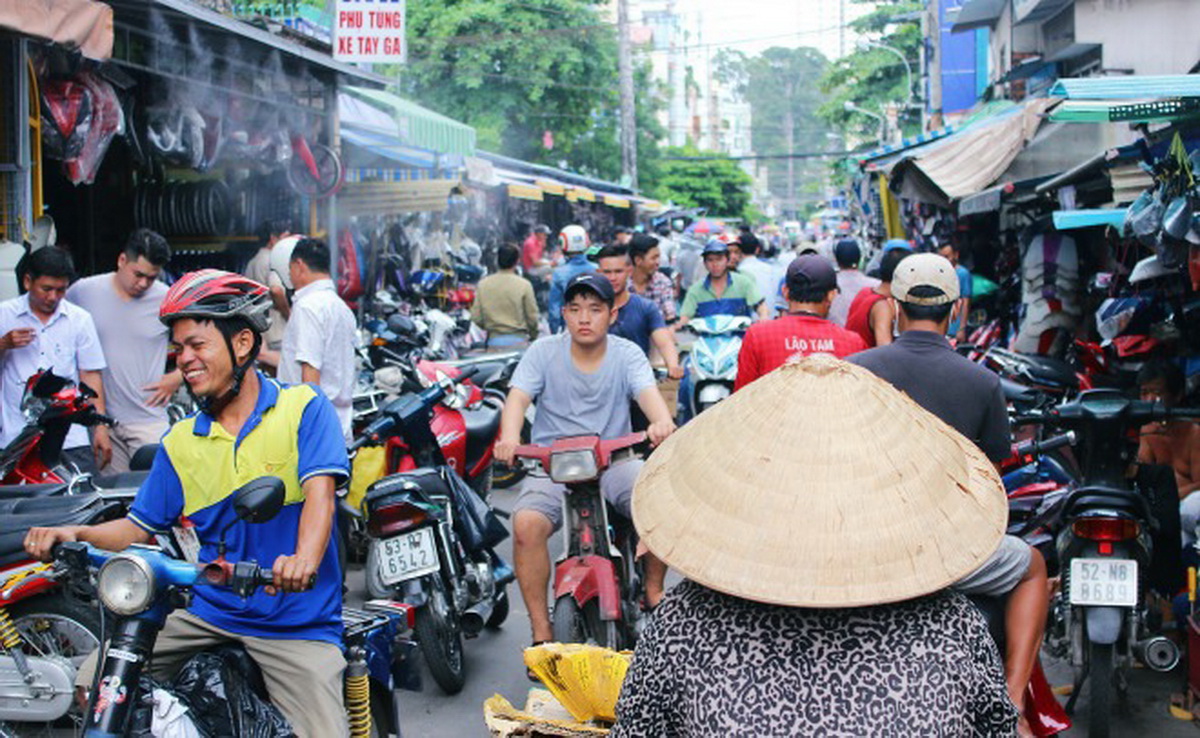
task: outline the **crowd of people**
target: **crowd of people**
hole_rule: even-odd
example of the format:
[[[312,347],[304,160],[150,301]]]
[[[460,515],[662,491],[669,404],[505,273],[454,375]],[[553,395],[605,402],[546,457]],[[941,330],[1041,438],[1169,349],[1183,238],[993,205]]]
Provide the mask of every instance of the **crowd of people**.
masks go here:
[[[644,610],[654,612],[619,706],[616,735],[675,734],[793,733],[921,734],[950,724],[988,736],[1027,731],[1019,716],[1042,638],[1050,589],[1042,555],[1019,538],[1005,535],[998,463],[1012,453],[1007,411],[999,377],[953,350],[966,329],[970,281],[951,246],[938,255],[889,242],[878,258],[878,279],[861,272],[866,255],[853,238],[834,242],[827,253],[766,255],[750,230],[691,249],[706,274],[686,285],[663,270],[663,243],[648,234],[624,231],[598,246],[580,226],[566,226],[551,249],[549,228],[535,227],[526,243],[501,246],[497,271],[480,282],[470,316],[486,332],[487,351],[523,349],[502,414],[495,459],[512,464],[529,407],[538,404],[530,435],[535,444],[596,432],[609,439],[643,428],[656,451],[647,460],[619,459],[601,477],[602,495],[623,515],[634,516],[646,545]],[[255,595],[247,606],[217,592],[172,617],[158,643],[167,668],[192,651],[223,639],[243,641],[285,698],[274,698],[300,735],[343,735],[336,631],[342,586],[331,531],[335,486],[347,476],[357,327],[330,278],[330,249],[272,222],[244,276],[209,269],[184,275],[169,289],[158,279],[171,253],[163,237],[141,228],[129,237],[112,271],[75,282],[70,256],[54,246],[31,253],[23,269],[24,295],[0,304],[1,431],[10,440],[25,425],[19,402],[27,379],[44,367],[94,387],[97,407],[117,420],[113,428],[73,429],[64,453],[80,469],[124,471],[138,446],[163,439],[152,469],[126,518],[92,527],[33,528],[25,547],[40,558],[57,542],[80,539],[115,551],[172,528],[185,513],[203,542],[233,520],[228,493],[262,473],[284,478],[290,512],[271,524],[270,536],[242,531],[228,557],[274,561],[275,586],[284,596]],[[747,317],[733,396],[680,428],[651,364],[683,390],[689,379],[677,346],[678,327],[713,314]],[[532,471],[523,482],[512,515],[516,571],[535,645],[553,638],[547,599],[550,536],[562,525],[562,486]],[[1200,438],[1193,424],[1170,423],[1145,437],[1141,458],[1174,467],[1182,499],[1200,486]],[[1183,386],[1177,370],[1154,363],[1142,373],[1142,396],[1177,401]],[[980,616],[963,596],[1004,599],[1005,653],[998,653]],[[813,712],[804,701],[830,706],[844,699],[822,690],[844,677],[868,704]],[[168,429],[164,407],[185,384],[198,412]],[[915,651],[932,654],[902,680],[889,677],[890,664]],[[842,532],[845,551],[810,547],[831,530]],[[689,581],[666,594],[666,567],[675,566]],[[300,698],[285,683],[298,673],[316,692]],[[841,652],[851,633],[869,634],[850,655]],[[771,689],[783,688],[804,699],[774,700]],[[678,515],[684,505],[703,505],[706,515]],[[738,624],[722,631],[697,627],[702,621]],[[915,448],[935,465],[902,459]],[[843,674],[836,665],[857,660],[861,670]],[[733,504],[742,492],[763,504]],[[804,633],[804,649],[783,633]],[[880,520],[880,510],[898,515],[896,524]]]

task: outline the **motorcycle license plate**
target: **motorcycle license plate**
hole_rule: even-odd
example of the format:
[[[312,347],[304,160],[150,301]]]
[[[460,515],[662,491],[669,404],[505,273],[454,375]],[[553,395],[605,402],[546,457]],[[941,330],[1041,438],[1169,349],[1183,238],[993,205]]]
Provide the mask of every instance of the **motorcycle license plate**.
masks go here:
[[[377,562],[378,572],[383,582],[388,585],[437,571],[440,567],[433,528],[424,528],[395,537],[381,540]]]
[[[1137,562],[1133,560],[1109,559],[1088,559],[1076,558],[1071,561],[1069,598],[1072,605],[1133,607],[1137,604],[1138,582]]]

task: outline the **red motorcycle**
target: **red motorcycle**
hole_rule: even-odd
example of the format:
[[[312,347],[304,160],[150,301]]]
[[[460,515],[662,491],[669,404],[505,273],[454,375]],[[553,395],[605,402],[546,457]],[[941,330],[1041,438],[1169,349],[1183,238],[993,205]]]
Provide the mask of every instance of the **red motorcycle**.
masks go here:
[[[560,439],[549,446],[523,445],[516,449],[515,456],[537,462],[553,481],[566,485],[565,494],[567,545],[555,568],[552,622],[555,641],[567,643],[593,643],[617,650],[632,648],[636,640],[638,616],[643,593],[643,570],[636,558],[637,536],[632,522],[611,510],[601,494],[599,477],[616,460],[633,455],[633,447],[646,441],[645,433],[641,432],[603,441],[597,436],[581,436]]]
[[[496,393],[486,392],[468,379],[453,384],[453,388],[440,403],[434,406],[431,426],[447,464],[484,498],[490,492],[494,446],[499,430],[504,398]],[[372,432],[373,440],[384,440],[388,475],[415,470],[419,465],[402,434],[394,432],[395,428],[385,426]],[[416,365],[416,374],[423,388],[448,380],[458,379],[462,374],[462,368],[420,360]]]
[[[83,383],[77,384],[45,369],[33,375],[27,382],[21,408],[28,421],[24,429],[0,453],[0,483],[7,485],[24,485],[68,482],[76,475],[62,466],[62,450],[68,431],[73,424],[88,426],[113,423],[112,419],[97,412],[94,405],[95,391]]]

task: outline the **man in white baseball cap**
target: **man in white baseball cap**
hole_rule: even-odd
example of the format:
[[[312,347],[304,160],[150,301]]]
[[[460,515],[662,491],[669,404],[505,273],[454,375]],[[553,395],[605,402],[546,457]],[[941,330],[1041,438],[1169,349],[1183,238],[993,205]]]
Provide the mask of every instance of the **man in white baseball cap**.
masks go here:
[[[896,303],[900,334],[891,345],[874,348],[850,357],[849,362],[863,366],[909,395],[912,399],[977,444],[995,464],[1012,454],[1005,398],[997,375],[957,353],[945,336],[960,293],[958,276],[950,260],[933,253],[909,255],[896,267],[891,286],[891,297]],[[1018,707],[1023,706],[1025,692],[1042,638],[1048,602],[1046,565],[1041,554],[1017,537],[1005,536],[997,552],[981,567],[955,586],[967,594],[997,597],[1009,595],[1006,611],[1006,677],[1011,698]]]

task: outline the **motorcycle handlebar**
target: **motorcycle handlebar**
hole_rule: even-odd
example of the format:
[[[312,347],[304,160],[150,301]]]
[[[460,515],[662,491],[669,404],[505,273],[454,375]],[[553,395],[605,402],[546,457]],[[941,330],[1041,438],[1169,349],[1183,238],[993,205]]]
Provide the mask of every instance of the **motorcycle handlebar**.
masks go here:
[[[1019,457],[1044,454],[1063,447],[1074,445],[1077,439],[1075,432],[1072,431],[1043,440],[1030,440],[1017,445],[1014,449],[1015,454]]]

